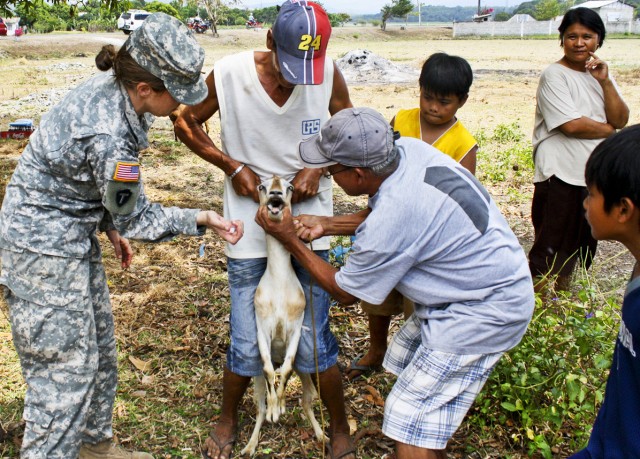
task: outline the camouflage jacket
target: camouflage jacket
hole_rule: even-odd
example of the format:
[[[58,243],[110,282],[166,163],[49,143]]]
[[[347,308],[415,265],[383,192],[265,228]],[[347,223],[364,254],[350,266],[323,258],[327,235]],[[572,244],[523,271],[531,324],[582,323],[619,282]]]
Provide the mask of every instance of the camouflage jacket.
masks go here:
[[[115,228],[125,237],[149,241],[161,241],[181,234],[194,235],[201,234],[195,223],[198,210],[163,207],[149,202],[144,193],[139,162],[139,151],[148,147],[147,132],[154,118],[136,115],[126,90],[116,82],[111,71],[95,76],[72,91],[42,119],[40,126],[32,136],[7,187],[0,215],[0,247],[16,251],[26,250],[47,255],[84,258],[88,256],[97,230]]]

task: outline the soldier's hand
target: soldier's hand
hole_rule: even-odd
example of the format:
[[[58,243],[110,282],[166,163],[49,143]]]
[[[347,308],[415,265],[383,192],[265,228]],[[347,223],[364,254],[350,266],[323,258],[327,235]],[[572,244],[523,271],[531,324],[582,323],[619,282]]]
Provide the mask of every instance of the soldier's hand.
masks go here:
[[[197,224],[207,226],[207,228],[214,230],[218,235],[231,244],[235,244],[243,237],[244,227],[243,222],[239,220],[230,221],[226,220],[214,211],[200,211],[197,217]]]
[[[106,233],[109,239],[114,247],[116,257],[121,261],[121,265],[124,270],[130,267],[133,255],[133,251],[128,239],[121,236],[118,231],[114,229],[115,230],[108,230]]]

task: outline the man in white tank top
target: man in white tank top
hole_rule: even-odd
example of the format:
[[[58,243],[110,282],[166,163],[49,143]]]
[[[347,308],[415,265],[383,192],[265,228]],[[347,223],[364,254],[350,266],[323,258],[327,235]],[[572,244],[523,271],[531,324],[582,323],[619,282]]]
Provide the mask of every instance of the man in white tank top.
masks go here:
[[[221,59],[206,80],[210,96],[201,104],[185,109],[175,123],[176,134],[192,151],[225,172],[224,211],[226,219],[231,215],[246,222],[242,245],[227,246],[229,284],[231,295],[231,339],[224,371],[222,413],[203,449],[204,456],[218,459],[231,457],[238,421],[238,407],[252,377],[263,373],[258,346],[253,299],[259,281],[266,267],[266,247],[264,231],[254,221],[258,206],[258,184],[275,173],[294,184],[293,214],[332,215],[332,181],[324,176],[324,170],[305,168],[296,153],[299,142],[318,133],[322,124],[333,114],[352,105],[344,78],[335,64],[325,54],[331,30],[328,18],[322,7],[312,2],[287,0],[282,6],[272,29],[267,32],[267,51],[244,52]],[[317,350],[320,393],[329,413],[332,457],[356,458],[346,418],[341,375],[337,365],[338,344],[328,326],[329,295],[316,284],[313,288],[313,305],[317,338],[313,340],[310,305],[310,276],[300,266],[294,264],[307,298],[303,330],[295,362],[296,369],[305,373],[315,374],[314,346]],[[218,111],[221,122],[221,146],[216,146],[200,126]],[[328,237],[313,242],[313,249],[326,258],[329,247]]]

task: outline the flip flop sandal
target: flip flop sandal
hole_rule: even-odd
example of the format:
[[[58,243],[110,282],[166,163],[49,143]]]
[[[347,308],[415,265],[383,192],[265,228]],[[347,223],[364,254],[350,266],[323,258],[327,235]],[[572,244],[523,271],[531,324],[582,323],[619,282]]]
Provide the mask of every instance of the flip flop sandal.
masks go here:
[[[333,435],[345,436],[349,438],[349,442],[350,446],[338,456],[334,456],[332,447],[330,443],[325,445],[330,459],[342,459],[349,455],[353,455],[357,458],[355,445],[354,445],[350,435],[343,433],[337,433]]]
[[[351,378],[347,377],[351,382],[359,378],[370,375],[377,372],[381,371],[383,367],[381,364],[375,365],[362,365],[358,364],[364,355],[360,355],[353,360],[346,372],[356,371],[361,373]]]
[[[220,441],[216,434],[214,430],[211,430],[209,434],[209,438],[211,438],[218,448],[221,453],[227,446],[232,445],[231,451],[227,457],[230,459],[233,457],[233,446],[236,440],[236,435],[234,434],[224,443]],[[212,459],[208,454],[207,450],[203,447],[201,449],[201,453],[204,459]]]

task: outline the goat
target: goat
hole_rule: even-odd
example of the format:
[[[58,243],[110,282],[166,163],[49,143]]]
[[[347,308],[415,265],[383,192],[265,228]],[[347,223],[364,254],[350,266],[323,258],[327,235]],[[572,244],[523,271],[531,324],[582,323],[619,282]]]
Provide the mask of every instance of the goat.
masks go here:
[[[254,377],[254,400],[257,408],[256,423],[250,439],[240,454],[254,454],[258,441],[260,429],[265,419],[271,422],[277,422],[281,414],[285,413],[285,388],[293,370],[293,364],[301,334],[306,302],[304,292],[292,266],[290,253],[273,237],[266,234],[267,252],[267,266],[257,288],[254,298],[258,345],[263,364],[263,375]],[[293,186],[285,180],[277,176],[265,181],[259,186],[260,206],[267,206],[270,220],[281,221],[283,212],[286,207],[290,208]],[[302,384],[302,405],[304,413],[311,423],[318,440],[328,441],[314,415],[312,407],[312,401],[317,392],[309,374],[298,373]]]

